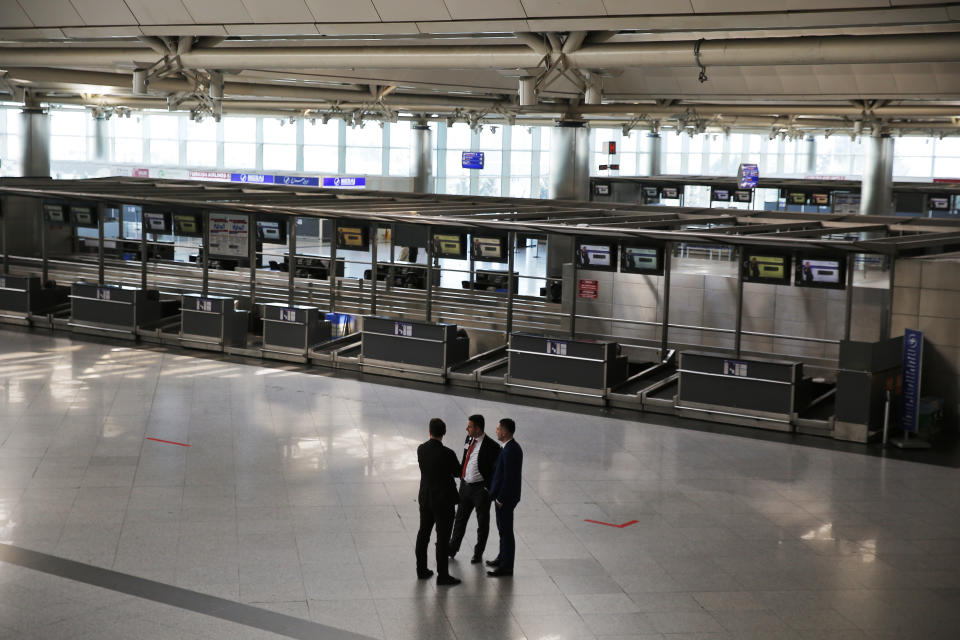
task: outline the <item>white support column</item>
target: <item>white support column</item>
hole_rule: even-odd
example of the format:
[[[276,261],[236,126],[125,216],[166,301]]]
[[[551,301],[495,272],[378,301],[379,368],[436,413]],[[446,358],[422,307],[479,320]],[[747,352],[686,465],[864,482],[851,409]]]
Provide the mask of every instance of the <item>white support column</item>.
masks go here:
[[[894,140],[887,135],[864,137],[865,153],[864,171],[861,188],[860,215],[890,215],[892,206],[892,184]]]
[[[50,177],[50,117],[48,111],[40,107],[39,103],[28,102],[21,113],[21,176],[26,177]]]
[[[585,200],[589,199],[589,163],[590,159],[589,132],[583,121],[559,121],[552,131],[551,149],[550,153],[552,158],[549,195],[550,199],[562,199]]]
[[[93,136],[91,141],[92,147],[91,159],[95,162],[105,163],[110,161],[109,145],[108,138],[108,121],[103,113],[95,113],[93,116]]]
[[[433,154],[432,133],[427,122],[412,124],[411,129],[411,138],[412,144],[411,157],[414,181],[413,190],[417,193],[430,193],[434,192],[433,167]]]

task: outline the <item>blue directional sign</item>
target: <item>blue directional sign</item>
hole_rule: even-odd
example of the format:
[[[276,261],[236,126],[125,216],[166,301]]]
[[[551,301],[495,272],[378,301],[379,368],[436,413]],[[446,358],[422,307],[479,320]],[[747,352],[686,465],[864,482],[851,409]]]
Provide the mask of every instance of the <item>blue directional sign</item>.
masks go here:
[[[741,163],[739,166],[738,175],[739,188],[744,189],[752,189],[757,187],[759,176],[758,165],[756,164]]]
[[[322,185],[324,187],[344,188],[345,187],[365,187],[366,181],[366,177],[324,177]]]
[[[904,431],[916,433],[918,429],[923,343],[923,334],[919,331],[905,328],[903,347],[902,425]]]
[[[462,154],[462,168],[471,169],[484,169],[484,152],[470,152],[464,151]]]

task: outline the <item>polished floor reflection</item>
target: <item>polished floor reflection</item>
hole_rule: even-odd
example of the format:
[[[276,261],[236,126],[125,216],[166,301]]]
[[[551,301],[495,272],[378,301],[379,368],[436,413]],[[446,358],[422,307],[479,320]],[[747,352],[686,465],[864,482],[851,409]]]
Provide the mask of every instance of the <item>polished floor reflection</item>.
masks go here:
[[[0,542],[249,605],[244,611],[266,610],[375,638],[512,639],[956,638],[960,618],[960,470],[553,410],[339,378],[280,366],[259,366],[0,328]],[[413,544],[418,522],[416,446],[426,438],[427,419],[440,415],[452,429],[446,444],[459,447],[467,414],[515,417],[525,453],[523,500],[517,511],[518,554],[513,580],[493,581],[463,553],[450,565],[463,584],[449,589],[415,579]],[[266,630],[0,562],[0,638],[280,638]],[[585,520],[636,524],[619,529]],[[471,548],[475,532],[470,530],[462,548]],[[486,556],[496,547],[494,530]]]

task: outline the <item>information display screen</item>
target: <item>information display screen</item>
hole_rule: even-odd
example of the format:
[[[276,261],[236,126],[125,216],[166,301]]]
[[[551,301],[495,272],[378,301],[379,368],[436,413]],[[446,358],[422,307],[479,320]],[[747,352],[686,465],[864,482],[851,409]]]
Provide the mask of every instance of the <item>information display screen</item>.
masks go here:
[[[606,270],[614,270],[616,266],[615,245],[607,243],[600,243],[592,241],[581,241],[577,243],[576,257],[578,267],[583,269]]]
[[[274,220],[267,221],[265,220],[259,220],[257,223],[257,231],[258,237],[263,243],[276,244],[286,244],[285,229],[285,222]]]
[[[67,215],[65,205],[46,203],[43,206],[44,214],[46,221],[50,223],[67,223]]]
[[[337,249],[364,251],[369,250],[369,229],[365,226],[344,225],[337,227]]]
[[[820,206],[824,206],[829,204],[829,194],[825,193],[813,193],[810,198],[812,204]]]
[[[72,206],[70,207],[72,221],[78,226],[89,227],[97,227],[97,222],[95,213],[91,207],[81,206]]]
[[[465,235],[461,234],[445,233],[435,233],[433,236],[433,244],[434,252],[437,257],[444,258],[462,259],[466,257],[465,248]]]
[[[805,205],[807,202],[807,197],[805,193],[789,193],[787,199],[787,204],[800,205]]]
[[[844,256],[812,255],[797,255],[795,267],[794,285],[800,287],[808,287],[842,289],[846,287],[846,260]]]
[[[928,201],[929,203],[929,208],[933,210],[949,210],[949,197],[930,197]]]
[[[502,237],[482,236],[472,236],[472,253],[473,259],[477,261],[500,262],[505,262],[507,258],[506,249],[506,238]]]
[[[753,192],[751,190],[744,189],[740,190],[735,190],[733,193],[733,197],[734,201],[744,203],[750,203],[752,199]]]
[[[658,275],[663,275],[663,249],[656,247],[621,246],[620,271],[626,273],[632,273]]]
[[[729,189],[719,188],[711,188],[711,201],[730,201],[731,193]]]
[[[610,193],[610,184],[595,184],[594,191],[595,195],[600,196],[608,196]]]
[[[144,212],[143,217],[145,229],[147,232],[155,234],[170,234],[170,219],[168,215],[162,212]]]
[[[201,224],[197,216],[193,214],[173,214],[173,226],[175,235],[188,236],[199,236],[202,232]]]
[[[791,256],[759,250],[755,252],[746,253],[741,264],[743,280],[749,282],[790,285],[790,278]]]
[[[679,199],[679,187],[661,187],[661,197],[664,199],[669,199],[674,200]]]
[[[644,200],[648,203],[655,202],[659,201],[660,197],[659,190],[656,186],[643,186],[642,189]]]

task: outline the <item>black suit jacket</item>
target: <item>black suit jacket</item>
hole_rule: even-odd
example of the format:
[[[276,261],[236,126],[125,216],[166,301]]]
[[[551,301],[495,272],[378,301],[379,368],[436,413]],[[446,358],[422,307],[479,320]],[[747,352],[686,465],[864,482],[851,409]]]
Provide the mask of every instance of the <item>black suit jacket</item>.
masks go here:
[[[483,486],[489,491],[496,462],[501,450],[500,445],[488,435],[485,434],[479,444],[480,449],[478,455],[478,468],[483,478]],[[470,437],[466,436],[464,443],[463,455],[461,457],[460,468],[462,472],[469,446]]]
[[[519,503],[521,494],[523,453],[521,447],[515,440],[511,439],[502,448],[501,453],[496,462],[493,480],[491,485],[490,494],[492,499],[508,507],[513,508]]]
[[[417,453],[421,476],[418,500],[420,506],[438,513],[453,509],[458,502],[458,493],[455,480],[460,475],[460,466],[454,452],[439,441],[432,438],[418,447]]]

